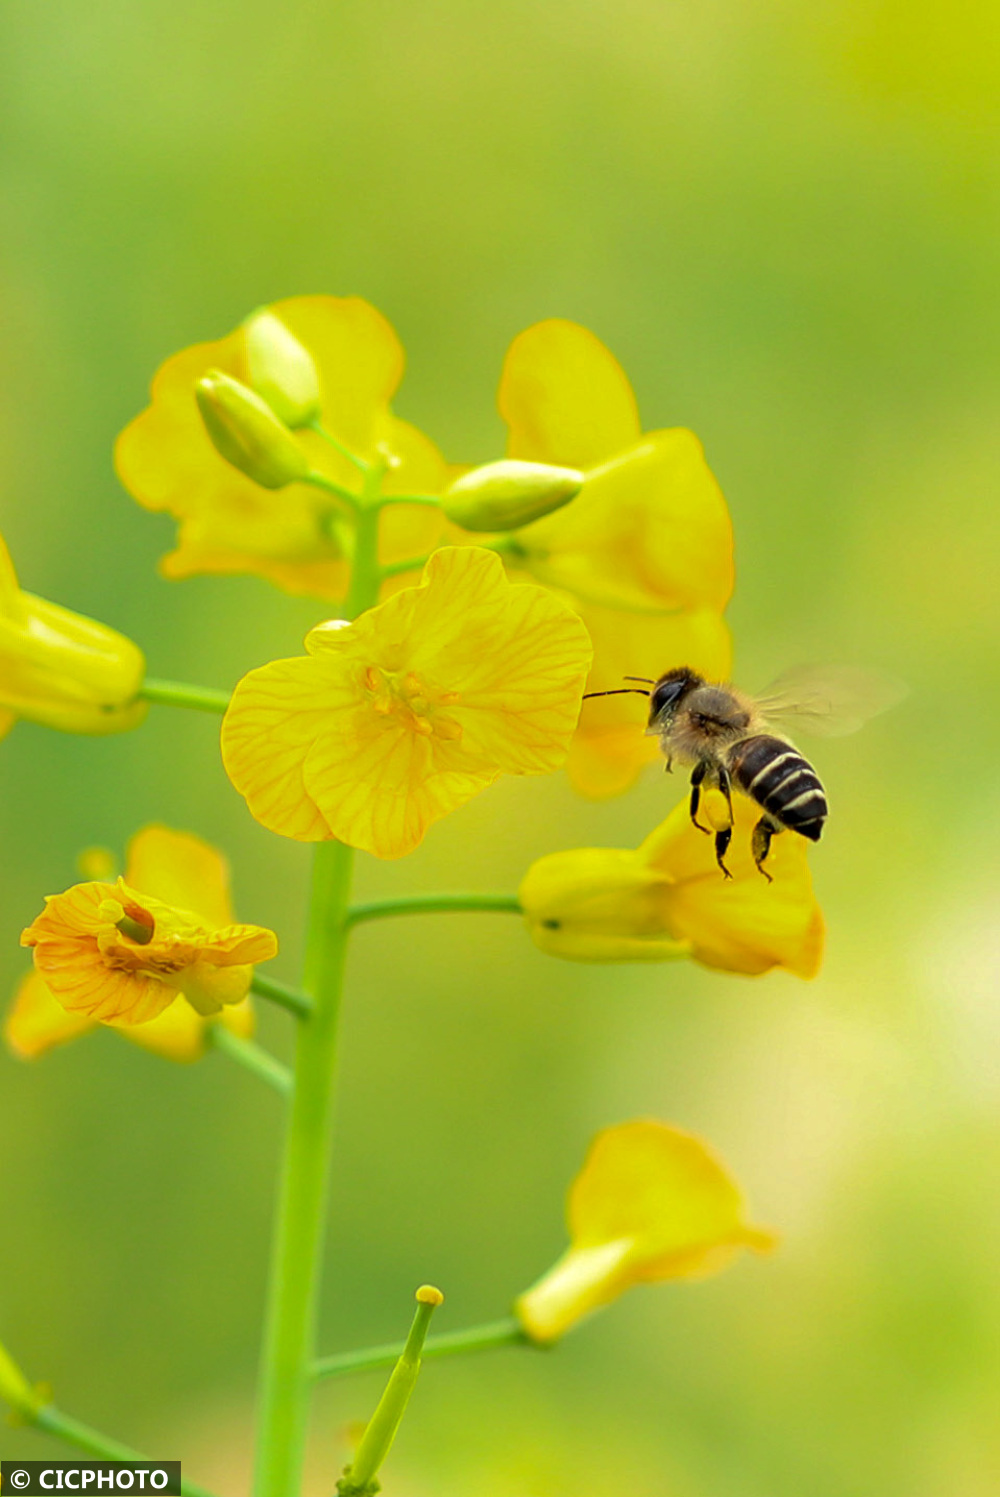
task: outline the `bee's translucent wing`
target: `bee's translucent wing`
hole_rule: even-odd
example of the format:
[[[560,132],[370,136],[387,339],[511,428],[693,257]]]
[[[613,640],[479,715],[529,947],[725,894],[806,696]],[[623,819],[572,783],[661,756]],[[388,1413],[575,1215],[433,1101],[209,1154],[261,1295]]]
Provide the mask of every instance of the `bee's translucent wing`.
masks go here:
[[[761,712],[770,720],[787,722],[789,728],[824,737],[842,736],[855,732],[869,719],[895,705],[906,696],[908,688],[897,679],[880,672],[851,666],[798,666],[785,672],[756,700]]]

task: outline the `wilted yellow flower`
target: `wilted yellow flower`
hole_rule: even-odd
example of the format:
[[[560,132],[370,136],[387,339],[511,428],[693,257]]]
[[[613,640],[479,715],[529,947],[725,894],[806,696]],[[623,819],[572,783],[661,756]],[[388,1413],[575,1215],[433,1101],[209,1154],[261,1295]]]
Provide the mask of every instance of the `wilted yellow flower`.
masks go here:
[[[307,657],[276,661],[249,673],[237,686],[221,732],[226,771],[259,822],[274,831],[304,842],[335,838],[384,858],[399,857],[418,846],[429,826],[504,774],[550,772],[562,762],[576,721],[591,648],[585,629],[571,610],[541,587],[509,584],[498,558],[481,548],[443,548],[430,557],[421,585],[398,593],[351,624],[338,621],[318,626],[306,638]]]
[[[767,866],[774,882],[768,883],[755,866],[749,840],[760,810],[744,797],[734,794],[734,836],[727,859],[733,878],[725,880],[715,860],[713,839],[692,826],[685,801],[635,850],[592,848],[555,853],[539,859],[528,871],[518,893],[533,940],[546,953],[582,962],[655,961],[688,956],[714,969],[756,975],[780,966],[805,979],[816,975],[822,953],[823,920],[813,891],[805,840],[790,831],[774,838]],[[706,814],[712,810],[711,797],[706,795]]]
[[[128,882],[87,882],[47,899],[45,910],[22,935],[22,944],[34,948],[34,964],[47,992],[73,1017],[129,1025],[129,1037],[176,1058],[187,1058],[202,1038],[193,1031],[182,1007],[166,1024],[163,1020],[182,994],[195,1017],[213,1015],[246,999],[254,964],[276,955],[277,938],[265,928],[232,923],[225,863],[214,849],[194,837],[153,825],[137,835],[129,848]],[[24,982],[7,1028],[8,1041],[23,1054],[37,1054],[64,1036],[53,1036],[51,1009],[38,985]]]
[[[104,625],[21,590],[6,546],[0,537],[0,737],[19,717],[67,732],[103,735],[136,727],[146,715],[147,703],[135,699],[146,673],[143,653],[128,639]]]
[[[515,339],[507,355],[499,392],[499,408],[509,427],[510,457],[584,470],[583,491],[564,508],[515,532],[507,563],[566,593],[587,624],[596,648],[588,691],[620,686],[623,673],[656,677],[672,666],[687,663],[710,679],[726,678],[730,665],[730,641],[722,616],[733,586],[732,530],[725,502],[694,433],[680,428],[642,434],[634,395],[622,368],[595,335],[573,322],[552,319],[529,328]],[[581,792],[600,797],[626,789],[657,750],[642,732],[634,701],[617,697],[586,704],[569,762],[570,779]]]
[[[178,547],[160,563],[165,576],[179,578],[201,573],[256,573],[288,590],[340,601],[347,586],[345,526],[350,512],[334,494],[301,482],[274,491],[259,486],[220,457],[205,430],[195,399],[195,383],[214,368],[255,388],[283,420],[304,417],[310,404],[305,370],[290,371],[288,348],[280,348],[275,321],[304,347],[319,375],[322,424],[363,461],[389,454],[391,463],[382,484],[385,494],[438,493],[453,476],[435,446],[414,427],[394,415],[389,405],[402,377],[405,356],[392,327],[371,305],[357,298],[306,296],[277,302],[222,339],[193,346],[167,359],[153,380],[151,405],[122,432],[116,447],[116,468],[125,487],[147,509],[169,511],[179,522]],[[427,553],[441,536],[442,520],[434,506],[389,505],[383,513],[380,530],[381,561],[388,563]],[[303,429],[293,436],[315,471],[356,492],[358,470],[315,432]],[[275,396],[274,378],[281,378],[285,401]]]
[[[595,1137],[583,1168],[571,1186],[568,1199],[568,1223],[571,1246],[559,1261],[515,1303],[515,1311],[530,1339],[543,1344],[555,1341],[588,1313],[617,1299],[625,1290],[638,1284],[705,1277],[722,1270],[743,1247],[765,1252],[776,1244],[773,1234],[745,1224],[740,1191],[719,1160],[701,1139],[669,1124],[642,1119],[606,1129]]]

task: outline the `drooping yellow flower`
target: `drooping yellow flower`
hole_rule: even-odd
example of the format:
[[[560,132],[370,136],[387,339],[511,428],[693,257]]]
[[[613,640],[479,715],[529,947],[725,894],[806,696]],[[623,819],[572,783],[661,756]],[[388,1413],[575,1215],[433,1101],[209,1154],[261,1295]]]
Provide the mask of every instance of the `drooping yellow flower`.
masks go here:
[[[129,850],[128,881],[83,883],[47,900],[45,910],[22,935],[22,944],[34,948],[34,965],[43,987],[25,981],[6,1030],[9,1042],[23,1054],[34,1055],[71,1035],[58,1033],[47,997],[53,997],[71,1017],[129,1026],[129,1037],[175,1058],[193,1058],[202,1040],[178,1002],[181,994],[194,1019],[244,1004],[255,964],[277,954],[275,934],[258,926],[232,924],[225,862],[216,851],[195,837],[152,825],[135,836]],[[245,1015],[234,1026],[244,1033]]]
[[[67,732],[101,735],[129,730],[143,721],[149,704],[135,699],[146,673],[143,653],[128,639],[104,625],[21,590],[6,546],[0,537],[0,736],[7,732],[19,717]]]
[[[179,521],[178,546],[160,564],[165,576],[178,579],[200,573],[255,573],[290,591],[340,601],[347,591],[347,508],[333,494],[301,482],[275,490],[260,486],[221,458],[206,432],[195,399],[195,383],[213,369],[252,385],[256,377],[259,395],[275,401],[270,368],[260,378],[260,350],[248,345],[245,326],[222,338],[185,349],[166,360],[153,380],[151,405],[122,432],[116,447],[116,469],[127,490],[147,509],[168,511]],[[453,476],[435,446],[413,426],[393,415],[390,403],[402,377],[405,355],[391,326],[371,305],[357,298],[306,296],[279,301],[266,310],[272,335],[275,320],[307,350],[319,375],[322,424],[363,461],[385,456],[390,464],[382,484],[385,494],[438,493]],[[381,561],[389,563],[428,553],[441,534],[442,518],[432,506],[389,505],[383,513],[380,534]],[[294,436],[315,471],[356,492],[359,474],[352,464],[312,430],[301,429]],[[287,420],[293,407],[278,400],[278,416]]]
[[[510,584],[497,557],[481,548],[443,548],[430,557],[421,584],[398,593],[351,624],[336,621],[313,630],[306,638],[307,657],[277,661],[249,673],[238,685],[222,726],[222,751],[227,773],[259,822],[282,835],[306,842],[335,838],[384,858],[396,858],[416,848],[429,826],[504,774],[545,773],[562,764],[577,717],[591,649],[585,628],[569,608],[539,586]]]
[[[569,1249],[543,1277],[516,1301],[515,1311],[529,1337],[542,1345],[555,1341],[588,1313],[617,1299],[625,1290],[639,1284],[706,1277],[724,1269],[743,1247],[763,1253],[776,1245],[773,1234],[745,1224],[740,1191],[719,1159],[701,1139],[678,1128],[653,1120],[639,1120],[606,1129],[595,1137],[582,1170],[571,1186],[568,1202]]]
[[[718,970],[757,975],[779,966],[805,979],[816,975],[822,954],[823,920],[813,891],[804,839],[789,831],[773,839],[767,863],[771,884],[756,870],[750,847],[751,831],[761,812],[747,798],[734,794],[735,831],[727,861],[733,877],[726,881],[716,863],[712,838],[692,826],[685,801],[635,850],[592,848],[555,853],[539,859],[527,872],[518,893],[533,940],[546,953],[581,962],[657,961],[689,957]],[[706,813],[712,813],[712,799],[718,791],[705,799]]]
[[[566,594],[586,622],[596,648],[588,691],[618,687],[624,674],[657,677],[672,666],[687,663],[710,679],[726,678],[730,667],[730,639],[722,616],[733,586],[732,532],[726,505],[694,434],[679,428],[642,434],[635,398],[623,370],[605,346],[586,329],[569,321],[551,320],[531,326],[514,340],[506,359],[499,392],[500,412],[508,424],[510,457],[584,470],[583,491],[562,509],[515,532],[507,562]],[[584,794],[601,797],[625,790],[656,755],[655,745],[643,736],[635,699],[616,697],[586,703],[568,765],[571,781]]]

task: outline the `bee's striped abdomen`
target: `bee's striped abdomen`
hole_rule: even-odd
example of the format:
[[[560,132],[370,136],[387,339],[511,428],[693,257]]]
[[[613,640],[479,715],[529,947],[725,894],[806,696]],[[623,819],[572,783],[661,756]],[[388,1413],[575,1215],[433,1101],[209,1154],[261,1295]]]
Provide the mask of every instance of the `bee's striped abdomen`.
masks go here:
[[[822,784],[809,762],[785,741],[766,735],[758,735],[739,742],[731,751],[729,767],[736,784],[782,825],[812,840],[818,840],[828,813],[828,806]]]

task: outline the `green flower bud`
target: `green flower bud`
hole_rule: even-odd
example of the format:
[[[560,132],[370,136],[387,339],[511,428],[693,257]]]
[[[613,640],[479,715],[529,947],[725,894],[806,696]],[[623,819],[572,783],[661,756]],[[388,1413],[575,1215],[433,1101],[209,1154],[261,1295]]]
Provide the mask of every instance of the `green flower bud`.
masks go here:
[[[239,381],[218,370],[210,370],[195,386],[195,397],[209,437],[221,457],[264,488],[277,489],[305,477],[311,468],[306,454],[264,399]]]
[[[457,480],[442,496],[441,505],[447,517],[463,528],[472,531],[503,531],[517,529],[562,507],[580,493],[584,480],[583,474],[572,469],[514,460],[502,460],[474,469]]]
[[[278,418],[293,430],[309,425],[320,413],[320,390],[317,370],[311,354],[278,317],[264,309],[251,315],[243,324],[246,363],[247,385],[267,403]]]

